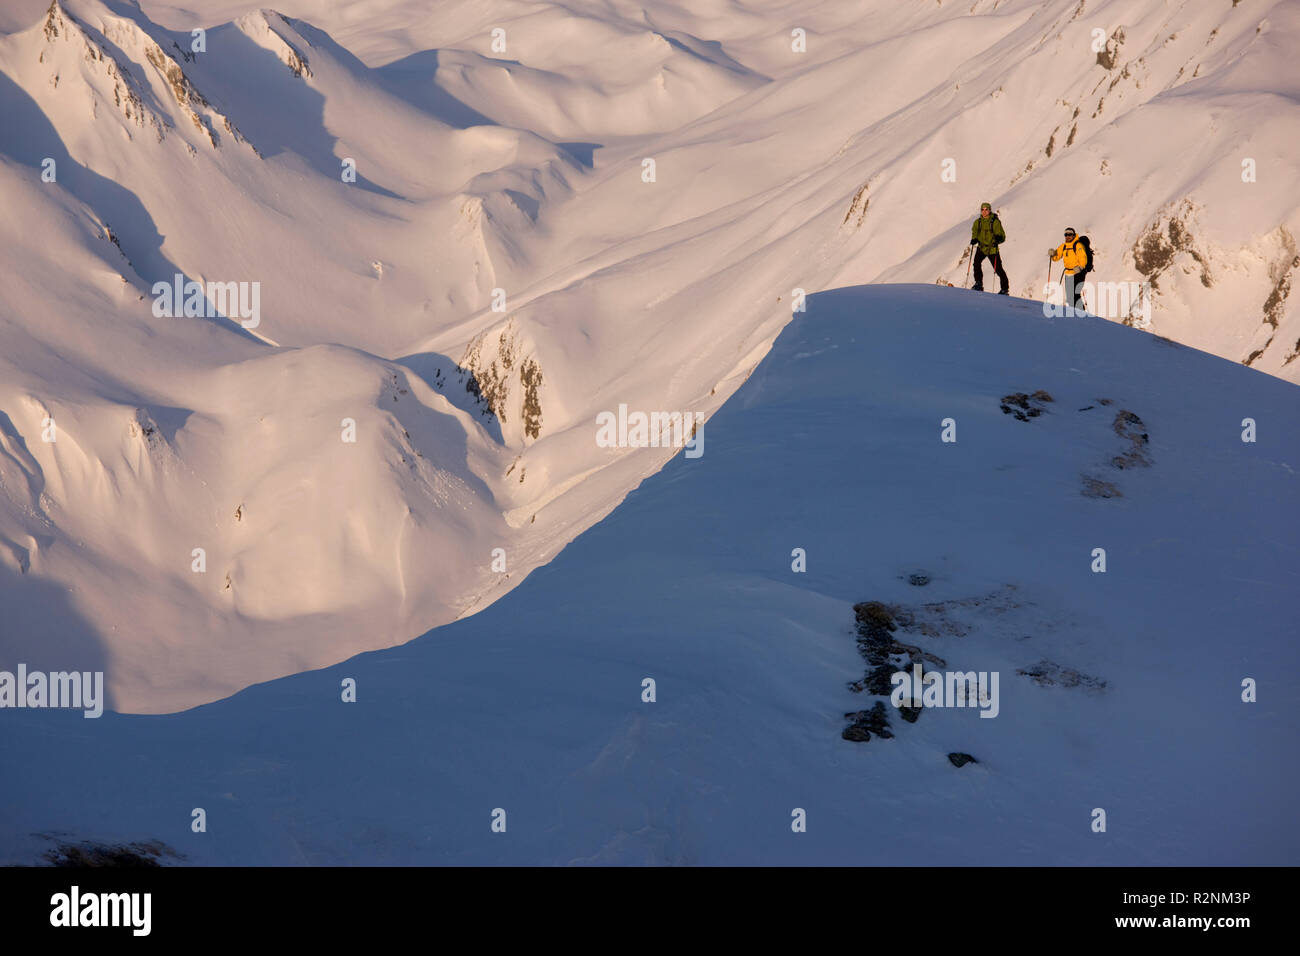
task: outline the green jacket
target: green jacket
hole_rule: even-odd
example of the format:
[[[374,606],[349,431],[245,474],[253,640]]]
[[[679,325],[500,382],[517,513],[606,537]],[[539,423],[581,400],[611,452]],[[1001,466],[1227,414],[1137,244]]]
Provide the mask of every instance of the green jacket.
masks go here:
[[[976,218],[972,226],[971,238],[977,241],[979,249],[987,256],[997,255],[999,243],[1006,241],[1005,231],[996,214],[991,214],[987,219],[980,217]]]

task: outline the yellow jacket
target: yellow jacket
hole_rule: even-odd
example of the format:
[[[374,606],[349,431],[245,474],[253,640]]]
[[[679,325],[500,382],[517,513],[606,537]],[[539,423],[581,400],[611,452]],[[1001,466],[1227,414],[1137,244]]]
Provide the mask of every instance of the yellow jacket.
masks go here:
[[[1077,271],[1081,270],[1087,265],[1087,255],[1080,239],[1076,239],[1070,242],[1063,242],[1052,254],[1052,261],[1063,261],[1066,274],[1072,275]]]

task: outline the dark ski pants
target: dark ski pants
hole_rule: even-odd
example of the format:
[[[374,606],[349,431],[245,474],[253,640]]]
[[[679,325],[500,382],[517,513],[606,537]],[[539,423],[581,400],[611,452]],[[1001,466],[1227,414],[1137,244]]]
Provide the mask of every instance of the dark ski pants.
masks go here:
[[[996,275],[1000,281],[1000,292],[1008,292],[1008,277],[1003,269],[999,252],[989,257],[977,248],[974,259],[975,284],[973,288],[977,290],[983,290],[982,265],[986,258],[992,261]]]
[[[1091,270],[1084,268],[1071,275],[1066,275],[1064,279],[1066,296],[1075,310],[1083,310],[1084,308],[1080,298],[1083,293],[1083,286],[1086,280],[1086,276]]]

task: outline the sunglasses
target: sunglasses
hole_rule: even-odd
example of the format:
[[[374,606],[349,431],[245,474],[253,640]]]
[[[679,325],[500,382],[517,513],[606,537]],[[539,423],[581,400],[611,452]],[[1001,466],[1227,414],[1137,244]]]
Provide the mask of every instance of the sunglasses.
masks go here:
[[[1069,239],[1075,238],[1076,233],[1068,232],[1064,234],[1064,238]]]

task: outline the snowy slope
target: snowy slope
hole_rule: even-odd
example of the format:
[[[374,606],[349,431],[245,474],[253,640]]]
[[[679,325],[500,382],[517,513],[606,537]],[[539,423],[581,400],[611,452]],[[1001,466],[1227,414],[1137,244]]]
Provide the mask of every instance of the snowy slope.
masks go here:
[[[786,322],[793,294],[870,281],[961,281],[970,218],[985,197],[1002,209],[1015,292],[1041,295],[1040,255],[1068,223],[1093,234],[1104,277],[1156,283],[1152,331],[1296,381],[1297,313],[1289,296],[1297,221],[1294,4],[1247,0],[1236,6],[1132,0],[952,4],[481,2],[286,0],[279,12],[242,0],[63,0],[17,4],[0,19],[0,188],[7,205],[0,233],[0,608],[22,623],[0,637],[0,667],[105,667],[115,710],[167,712],[222,698],[246,686],[397,643],[486,607],[605,515],[670,457],[671,449],[600,448],[593,440],[595,416],[620,407],[713,414],[751,372]],[[179,274],[199,281],[260,283],[260,322],[155,316],[152,284]],[[1241,182],[1241,152],[1258,160],[1258,182]],[[206,51],[189,52],[194,27],[206,29]],[[957,181],[940,180],[943,159],[956,160]],[[491,569],[495,548],[506,552],[508,572]],[[56,161],[56,181],[41,180],[44,159]],[[806,32],[806,53],[791,48],[794,29]],[[1091,50],[1096,28],[1111,46]]]
[[[702,458],[677,457],[544,568],[486,610],[405,645],[256,687],[181,715],[83,717],[65,712],[11,711],[0,746],[2,764],[23,769],[0,784],[0,859],[32,860],[55,840],[162,841],[193,863],[386,863],[1295,864],[1300,850],[1293,814],[1298,778],[1285,758],[1297,734],[1296,650],[1287,602],[1300,578],[1300,546],[1292,516],[1300,502],[1294,437],[1300,418],[1295,386],[1096,317],[1044,322],[1037,304],[922,286],[873,286],[817,294],[715,419]],[[890,713],[892,739],[843,740],[846,716],[882,699],[848,689],[868,668],[854,644],[855,603],[892,605],[900,640],[956,669],[1000,672],[999,715],[928,708],[911,724]],[[1023,421],[999,408],[1005,394],[1046,390]],[[1085,496],[1086,477],[1110,483],[1117,496]],[[1258,681],[1259,703],[1240,701],[1242,678]],[[1239,440],[1243,416],[1257,419],[1258,442]],[[1147,442],[1116,431],[1135,414]],[[193,808],[207,810],[207,833],[190,832]],[[793,809],[807,811],[807,833],[791,832]],[[1107,549],[1107,573],[1091,572],[1096,547]],[[357,702],[340,701],[343,679],[356,680]],[[1107,811],[1106,833],[1091,831],[1094,808]],[[792,549],[806,550],[806,572],[792,572]],[[944,418],[955,419],[956,442],[940,441]],[[494,809],[506,810],[506,833],[491,832]],[[968,753],[979,762],[956,769],[947,754]],[[645,677],[656,680],[656,702],[641,701]]]

